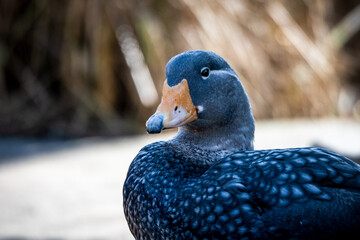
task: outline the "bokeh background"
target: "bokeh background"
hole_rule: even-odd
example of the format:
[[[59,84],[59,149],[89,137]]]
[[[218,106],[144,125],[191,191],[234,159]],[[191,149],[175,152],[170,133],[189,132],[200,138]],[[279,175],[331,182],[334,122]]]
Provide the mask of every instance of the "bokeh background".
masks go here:
[[[358,0],[276,0],[272,1],[258,0],[78,0],[44,0],[2,0],[0,4],[0,239],[131,239],[123,216],[121,197],[122,185],[129,163],[142,146],[155,140],[171,138],[174,130],[157,137],[146,136],[144,124],[159,103],[162,85],[165,78],[164,67],[170,58],[184,51],[195,49],[211,50],[225,58],[239,75],[249,95],[258,127],[255,144],[258,148],[320,145],[331,148],[356,160],[360,150],[360,7]]]

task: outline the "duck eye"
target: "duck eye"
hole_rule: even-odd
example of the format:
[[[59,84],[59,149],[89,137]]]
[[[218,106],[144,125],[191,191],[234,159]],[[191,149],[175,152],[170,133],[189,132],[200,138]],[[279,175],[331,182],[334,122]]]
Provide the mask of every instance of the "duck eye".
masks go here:
[[[201,76],[204,78],[202,79],[206,79],[209,75],[210,73],[210,69],[206,67],[205,67],[201,69]]]

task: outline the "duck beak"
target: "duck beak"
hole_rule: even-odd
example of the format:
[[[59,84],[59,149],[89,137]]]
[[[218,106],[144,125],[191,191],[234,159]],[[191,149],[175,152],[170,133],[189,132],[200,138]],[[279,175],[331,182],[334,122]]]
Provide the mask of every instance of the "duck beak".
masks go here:
[[[160,133],[163,129],[179,127],[187,124],[194,121],[198,118],[197,113],[197,109],[193,103],[190,95],[188,83],[186,79],[183,79],[178,85],[171,87],[167,84],[167,81],[165,81],[162,92],[162,97],[160,105],[158,107],[156,112],[150,117],[146,123],[147,133]]]

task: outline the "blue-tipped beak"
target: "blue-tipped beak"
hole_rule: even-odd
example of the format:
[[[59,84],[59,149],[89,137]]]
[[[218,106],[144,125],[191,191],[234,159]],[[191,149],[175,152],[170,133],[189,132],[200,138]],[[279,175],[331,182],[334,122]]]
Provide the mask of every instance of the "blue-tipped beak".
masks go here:
[[[162,93],[162,99],[160,104],[157,109],[156,113],[150,117],[146,123],[147,132],[151,134],[154,133],[160,133],[163,129],[179,127],[187,124],[194,121],[198,118],[197,113],[197,109],[194,105],[191,98],[189,91],[188,83],[186,79],[183,79],[178,85],[171,87],[167,84],[167,81],[165,81]]]
[[[151,134],[158,133],[159,133],[163,130],[163,126],[164,116],[159,114],[154,114],[147,120],[146,125],[147,132]]]

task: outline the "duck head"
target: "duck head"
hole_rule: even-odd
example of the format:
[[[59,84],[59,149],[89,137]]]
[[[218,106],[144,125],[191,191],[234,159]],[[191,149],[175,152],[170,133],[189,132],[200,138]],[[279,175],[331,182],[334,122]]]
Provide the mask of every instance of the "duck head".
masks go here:
[[[225,134],[227,129],[231,132],[243,127],[253,128],[249,130],[253,136],[254,128],[254,122],[248,98],[246,93],[238,77],[234,71],[225,60],[213,52],[196,50],[186,52],[173,57],[168,63],[166,67],[166,79],[164,83],[161,102],[156,111],[149,119],[146,124],[148,133],[160,133],[163,129],[179,127],[183,130],[190,132],[209,132],[217,130],[221,131]]]

